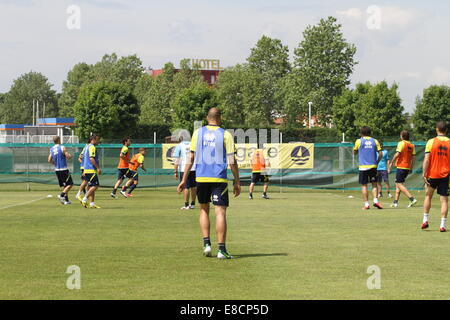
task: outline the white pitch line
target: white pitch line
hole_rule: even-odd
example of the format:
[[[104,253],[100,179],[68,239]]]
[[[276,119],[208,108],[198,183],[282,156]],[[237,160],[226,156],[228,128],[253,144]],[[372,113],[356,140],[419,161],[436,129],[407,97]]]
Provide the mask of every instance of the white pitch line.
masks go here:
[[[3,207],[0,207],[0,210],[8,209],[11,208],[24,205],[36,202],[42,200],[46,199],[49,197],[47,196],[42,198],[41,198],[17,204],[7,206]]]

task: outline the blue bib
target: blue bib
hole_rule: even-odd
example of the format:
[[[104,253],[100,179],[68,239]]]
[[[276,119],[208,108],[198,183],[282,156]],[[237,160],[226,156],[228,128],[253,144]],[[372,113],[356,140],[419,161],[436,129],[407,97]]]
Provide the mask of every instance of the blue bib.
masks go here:
[[[65,155],[62,150],[62,146],[58,144],[58,145],[53,146],[50,150],[54,164],[55,168],[55,170],[60,171],[68,169],[67,165],[67,161]]]
[[[224,135],[225,131],[222,127],[215,130],[208,130],[207,126],[199,129],[195,157],[196,166],[195,169],[197,177],[227,179],[227,157],[224,142]]]

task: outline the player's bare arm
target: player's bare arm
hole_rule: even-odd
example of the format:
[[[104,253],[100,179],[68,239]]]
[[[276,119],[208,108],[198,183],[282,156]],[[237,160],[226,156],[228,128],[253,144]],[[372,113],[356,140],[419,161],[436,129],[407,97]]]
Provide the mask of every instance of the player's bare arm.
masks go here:
[[[426,185],[429,185],[427,174],[430,162],[430,154],[428,153],[426,153],[424,157],[423,166],[422,168],[423,172],[423,179]]]
[[[195,152],[191,151],[189,159],[190,160],[186,163],[184,172],[188,172],[189,173],[191,171],[195,158]],[[184,190],[184,186],[185,186],[187,182],[188,174],[186,174],[183,177],[182,181],[180,183],[177,188],[177,192],[180,193]]]
[[[241,188],[240,181],[238,165],[236,160],[235,155],[231,155],[227,157],[230,165],[230,168],[233,174],[234,179],[233,190],[235,197],[237,197],[239,196],[241,192]]]
[[[92,164],[96,169],[98,174],[100,175],[102,173],[101,169],[97,163],[97,162],[94,157],[91,157],[90,160]]]
[[[54,164],[53,158],[51,154],[49,154],[48,159],[48,163]]]

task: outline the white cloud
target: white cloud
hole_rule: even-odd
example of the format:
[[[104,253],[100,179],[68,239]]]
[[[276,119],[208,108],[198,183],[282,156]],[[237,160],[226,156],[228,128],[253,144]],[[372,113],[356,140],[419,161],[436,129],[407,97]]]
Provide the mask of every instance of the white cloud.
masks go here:
[[[431,84],[441,85],[442,84],[450,84],[450,71],[443,67],[438,66],[440,67],[435,67],[431,73],[431,74],[428,79],[428,83]]]
[[[350,8],[346,10],[337,11],[337,15],[342,17],[354,19],[359,20],[363,18],[363,13],[361,9],[357,8]]]

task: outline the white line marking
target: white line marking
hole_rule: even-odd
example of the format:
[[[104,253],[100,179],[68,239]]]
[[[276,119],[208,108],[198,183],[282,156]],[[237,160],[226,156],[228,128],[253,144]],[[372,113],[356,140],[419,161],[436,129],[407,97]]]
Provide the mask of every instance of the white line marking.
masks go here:
[[[41,198],[17,204],[7,206],[3,207],[0,207],[0,210],[8,209],[14,207],[20,206],[32,203],[42,200],[47,199],[47,195],[46,197]]]

